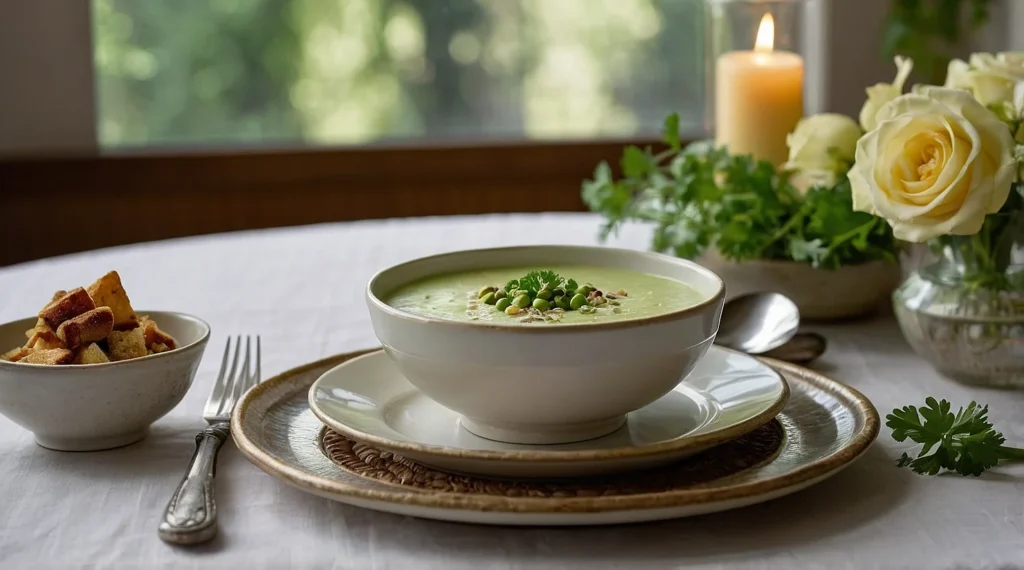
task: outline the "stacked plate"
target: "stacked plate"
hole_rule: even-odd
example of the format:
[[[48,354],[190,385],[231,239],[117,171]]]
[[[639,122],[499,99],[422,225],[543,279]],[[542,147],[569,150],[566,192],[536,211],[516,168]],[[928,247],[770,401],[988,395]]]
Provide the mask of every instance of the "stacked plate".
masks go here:
[[[502,443],[474,435],[460,424],[459,415],[425,396],[410,383],[382,350],[342,355],[286,372],[252,389],[234,411],[231,429],[240,450],[262,470],[300,489],[357,506],[420,517],[487,524],[550,525],[608,524],[656,520],[713,512],[761,502],[802,489],[836,473],[862,454],[878,434],[879,418],[871,403],[856,391],[810,370],[712,346],[693,371],[667,395],[628,415],[625,425],[607,436],[569,444],[533,445]]]

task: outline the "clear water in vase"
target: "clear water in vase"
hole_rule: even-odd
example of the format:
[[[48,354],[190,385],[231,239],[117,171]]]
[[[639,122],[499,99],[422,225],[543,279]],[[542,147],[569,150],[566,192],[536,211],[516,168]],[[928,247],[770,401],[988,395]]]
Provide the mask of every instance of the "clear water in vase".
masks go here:
[[[1000,263],[982,275],[971,253],[973,246],[969,238],[946,238],[932,248],[933,255],[925,258],[923,266],[912,271],[893,296],[895,312],[905,337],[916,352],[944,374],[962,383],[993,387],[1024,388],[1024,241],[1015,231],[1008,235],[1009,241]]]

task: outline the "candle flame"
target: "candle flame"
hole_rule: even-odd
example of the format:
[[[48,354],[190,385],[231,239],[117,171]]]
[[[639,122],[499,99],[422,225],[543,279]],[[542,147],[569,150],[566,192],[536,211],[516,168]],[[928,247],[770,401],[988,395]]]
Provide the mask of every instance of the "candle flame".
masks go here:
[[[756,37],[754,51],[761,53],[768,53],[773,52],[775,31],[774,20],[771,13],[766,13],[761,20]]]

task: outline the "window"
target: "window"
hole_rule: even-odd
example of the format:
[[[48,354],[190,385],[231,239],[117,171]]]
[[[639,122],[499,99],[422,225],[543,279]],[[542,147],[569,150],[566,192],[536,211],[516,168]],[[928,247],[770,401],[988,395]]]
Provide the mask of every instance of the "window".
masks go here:
[[[703,118],[703,20],[701,0],[93,0],[93,37],[96,78],[98,136],[101,147],[111,149],[145,146],[236,146],[240,144],[362,145],[381,142],[419,143],[623,138],[656,134],[665,115],[680,111],[684,128],[698,134]]]

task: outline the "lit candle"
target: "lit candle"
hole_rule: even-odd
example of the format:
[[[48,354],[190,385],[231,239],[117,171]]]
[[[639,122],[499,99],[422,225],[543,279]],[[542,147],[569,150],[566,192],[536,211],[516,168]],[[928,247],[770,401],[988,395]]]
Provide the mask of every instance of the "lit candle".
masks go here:
[[[792,131],[803,114],[803,59],[796,53],[774,50],[774,21],[771,14],[765,14],[758,29],[754,51],[730,51],[719,57],[716,64],[715,120],[717,146],[726,145],[732,154],[752,154],[756,157],[780,166],[787,158],[786,135]]]

